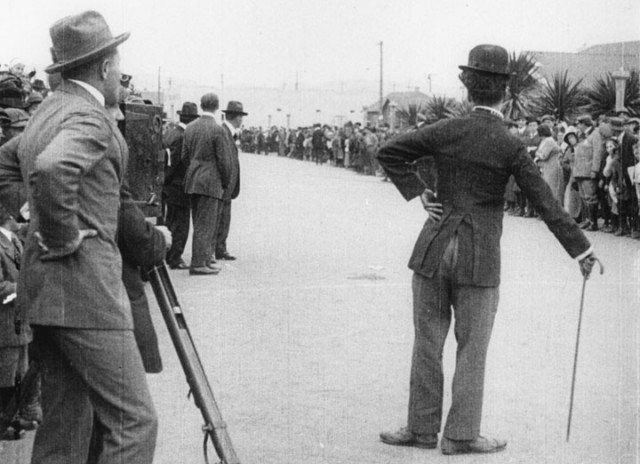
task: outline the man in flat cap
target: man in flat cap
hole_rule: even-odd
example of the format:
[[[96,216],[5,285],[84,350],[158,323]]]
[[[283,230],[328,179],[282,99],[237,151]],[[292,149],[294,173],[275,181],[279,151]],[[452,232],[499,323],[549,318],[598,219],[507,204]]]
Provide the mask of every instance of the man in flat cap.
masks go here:
[[[488,453],[504,450],[507,441],[481,437],[480,432],[482,410],[485,360],[497,308],[500,278],[500,247],[505,189],[511,175],[570,256],[578,260],[583,274],[590,274],[595,260],[590,243],[570,216],[561,208],[527,152],[525,144],[505,127],[500,109],[508,81],[508,54],[504,48],[493,45],[481,45],[470,50],[468,66],[462,66],[461,80],[467,89],[470,100],[476,105],[469,117],[444,120],[393,139],[378,151],[378,159],[392,181],[407,201],[424,194],[425,187],[415,174],[412,164],[425,157],[434,161],[437,178],[437,198],[443,208],[440,220],[428,218],[417,241],[408,266],[414,271],[413,290],[415,337],[410,382],[408,425],[395,432],[383,432],[380,437],[386,444],[432,448],[437,446],[443,409],[443,379],[442,360],[443,348],[454,313],[457,354],[451,405],[440,445],[443,454]]]
[[[219,107],[219,100],[216,94],[210,93],[201,96],[201,107],[203,111],[199,119],[188,125],[185,130],[182,157],[190,162],[185,177],[185,192],[190,195],[193,225],[192,250],[191,262],[189,271],[190,275],[216,275],[221,270],[212,263],[218,213],[224,194],[230,183],[231,175],[231,164],[227,155],[229,142],[222,128],[215,121],[215,112]]]
[[[157,419],[147,384],[142,360],[134,338],[132,314],[122,279],[122,262],[116,240],[120,193],[128,157],[127,146],[107,108],[117,105],[120,85],[120,60],[117,47],[129,37],[129,33],[113,36],[104,18],[94,10],[60,19],[50,27],[53,63],[45,70],[49,73],[61,73],[62,81],[51,96],[45,99],[25,129],[19,148],[23,178],[28,179],[27,190],[31,219],[17,291],[18,305],[34,329],[34,346],[43,374],[42,390],[43,422],[35,437],[32,459],[34,463],[88,462],[91,430],[95,438],[91,455],[98,454],[100,463],[152,463],[157,432]]]
[[[228,151],[227,155],[229,159],[231,168],[230,175],[230,181],[228,186],[224,193],[219,215],[214,249],[216,259],[225,260],[235,260],[236,258],[227,251],[227,240],[230,228],[231,212],[231,201],[238,197],[240,189],[240,170],[238,154],[238,146],[240,133],[243,117],[249,113],[244,112],[242,103],[238,101],[229,101],[226,110],[222,110],[225,114],[225,120],[223,123],[223,128],[228,141]]]

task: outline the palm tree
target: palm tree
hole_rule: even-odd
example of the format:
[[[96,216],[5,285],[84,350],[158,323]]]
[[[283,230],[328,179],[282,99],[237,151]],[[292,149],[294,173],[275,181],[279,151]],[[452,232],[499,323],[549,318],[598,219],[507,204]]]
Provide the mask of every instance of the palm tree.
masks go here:
[[[562,120],[575,117],[582,111],[587,102],[585,93],[581,87],[582,78],[575,82],[568,78],[568,71],[566,70],[562,73],[557,73],[552,76],[551,80],[546,80],[545,84],[541,87],[535,96],[532,105],[538,114],[550,114],[555,115],[557,119]]]
[[[403,126],[416,126],[418,122],[418,115],[425,112],[425,106],[421,103],[410,103],[403,107],[398,108],[395,114],[396,116],[401,122]]]
[[[425,114],[429,122],[435,122],[443,119],[447,119],[453,117],[456,106],[456,101],[452,98],[444,96],[431,96],[426,104],[426,109]]]
[[[510,75],[509,85],[506,98],[503,104],[502,111],[505,116],[514,120],[527,115],[530,113],[530,98],[531,94],[539,85],[539,77],[537,71],[537,62],[531,54],[525,52],[521,52],[517,55],[513,51],[509,58],[508,68]]]
[[[591,89],[587,92],[588,104],[588,111],[595,117],[604,114],[610,114],[615,112],[616,102],[616,96],[615,81],[610,72],[603,77],[598,78]],[[626,86],[624,106],[632,115],[636,116],[640,115],[640,87],[638,71],[633,70]]]
[[[454,109],[453,110],[453,117],[459,118],[466,117],[470,115],[474,106],[470,101],[466,100],[462,101],[457,101]]]

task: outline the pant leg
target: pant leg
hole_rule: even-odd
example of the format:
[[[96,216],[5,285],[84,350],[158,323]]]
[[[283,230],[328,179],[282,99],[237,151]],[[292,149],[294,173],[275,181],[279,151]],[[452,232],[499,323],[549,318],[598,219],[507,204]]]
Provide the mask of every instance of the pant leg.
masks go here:
[[[227,248],[226,243],[230,229],[231,211],[231,199],[223,201],[220,209],[221,211],[217,228],[215,246],[214,250],[216,255],[221,255],[227,253]]]
[[[105,464],[129,462],[152,464],[157,432],[157,419],[149,391],[141,358],[132,331],[71,329],[67,328],[45,328],[56,363],[56,375],[47,379],[51,374],[50,364],[45,364],[43,379],[43,404],[45,411],[43,426],[36,434],[32,463],[65,462],[86,462],[94,419],[100,423],[101,453],[96,463]],[[75,453],[85,452],[80,460],[66,458],[67,443],[76,437],[82,437],[80,444],[72,449]],[[50,459],[46,451],[52,445],[57,448],[56,456],[63,456],[65,460]],[[79,412],[80,422],[73,413],[79,398],[81,404]],[[45,400],[52,394],[59,400],[51,405]],[[59,423],[57,428],[45,422],[52,418]]]
[[[189,234],[190,222],[190,208],[177,205],[171,203],[167,203],[167,207],[166,224],[172,235],[172,245],[166,256],[166,260],[169,265],[174,265],[179,263],[182,257]]]
[[[414,273],[413,280],[414,329],[415,333],[410,380],[410,388],[408,422],[408,429],[416,434],[430,434],[439,433],[441,428],[444,378],[442,363],[442,352],[451,321],[451,314],[448,282],[438,272],[434,277],[428,278]]]
[[[211,260],[212,252],[212,246],[216,233],[216,228],[218,212],[219,200],[211,197],[200,195],[192,195],[191,199],[192,203],[193,227],[191,268],[202,267],[207,266]]]
[[[460,286],[454,283],[453,288],[452,300],[455,316],[455,333],[457,344],[456,366],[452,387],[452,403],[443,434],[448,438],[456,440],[468,440],[476,438],[479,434],[482,415],[485,365],[487,352],[499,299],[499,287],[488,287]]]

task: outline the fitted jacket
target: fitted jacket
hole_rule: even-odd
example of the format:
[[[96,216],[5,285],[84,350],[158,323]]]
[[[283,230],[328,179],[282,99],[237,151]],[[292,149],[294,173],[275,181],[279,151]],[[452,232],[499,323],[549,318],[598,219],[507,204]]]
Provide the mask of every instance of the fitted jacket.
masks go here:
[[[31,324],[93,329],[133,329],[128,299],[122,281],[122,261],[116,242],[116,234],[121,184],[126,168],[128,153],[126,143],[105,108],[87,91],[73,82],[64,81],[56,91],[42,103],[25,128],[18,152],[23,177],[26,181],[31,220],[18,281],[18,305],[21,312],[28,311]],[[80,241],[80,232],[84,229],[96,230],[97,236]],[[37,233],[45,247],[38,245]]]
[[[223,200],[224,191],[228,188],[231,177],[231,163],[227,155],[229,150],[228,141],[223,129],[215,121],[211,116],[203,115],[198,119],[190,123],[185,130],[182,157],[190,161],[185,177],[185,193],[190,194],[195,194],[207,196]]]
[[[420,195],[426,187],[415,174],[414,163],[424,157],[432,158],[437,172],[437,200],[443,204],[444,211],[440,222],[427,220],[418,238],[408,266],[417,273],[431,278],[439,268],[444,251],[452,237],[457,233],[459,244],[458,268],[460,275],[460,284],[487,287],[498,286],[500,281],[500,241],[502,230],[504,196],[507,183],[511,175],[570,256],[576,257],[589,250],[589,242],[573,220],[560,206],[529,155],[522,141],[508,132],[500,118],[484,111],[475,110],[470,117],[443,121],[393,139],[383,146],[377,154],[378,160],[403,196],[408,200]]]
[[[169,127],[164,135],[163,140],[164,147],[169,150],[168,162],[165,171],[164,187],[163,192],[165,196],[165,202],[184,207],[189,207],[189,198],[185,191],[185,187],[184,182],[187,169],[189,164],[189,160],[182,157],[182,148],[184,136],[184,128],[178,124],[174,124]]]
[[[227,138],[229,151],[227,155],[230,161],[230,165],[231,169],[230,174],[230,182],[224,193],[224,200],[231,200],[238,197],[240,189],[240,169],[238,153],[238,148],[231,132],[227,126],[223,123],[222,127]]]

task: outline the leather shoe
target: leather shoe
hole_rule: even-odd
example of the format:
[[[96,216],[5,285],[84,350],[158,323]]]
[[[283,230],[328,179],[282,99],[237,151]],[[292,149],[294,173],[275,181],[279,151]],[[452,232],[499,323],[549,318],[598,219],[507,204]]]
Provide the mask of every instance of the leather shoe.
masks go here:
[[[396,431],[380,433],[380,439],[383,443],[396,446],[411,446],[426,449],[436,449],[438,440],[436,434],[431,434],[417,435],[410,431],[405,427],[404,427]]]
[[[189,270],[189,274],[192,275],[215,275],[219,273],[221,269],[215,269],[208,266],[201,266],[203,267],[199,267],[191,268]]]
[[[230,261],[236,260],[236,257],[235,257],[231,255],[227,252],[225,252],[221,254],[216,254],[216,259],[218,259]]]
[[[507,442],[503,440],[491,439],[480,436],[473,440],[453,440],[443,437],[441,441],[441,452],[446,455],[467,454],[480,454],[493,453],[502,451],[506,448]]]
[[[189,265],[188,265],[183,261],[179,261],[181,262],[169,264],[169,268],[175,270],[184,270],[189,269]]]

